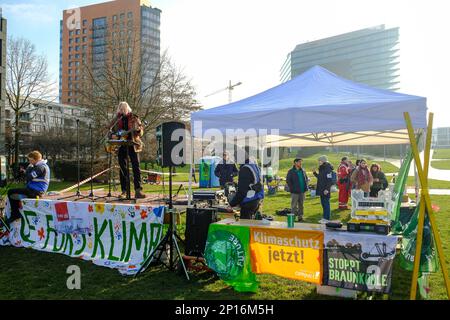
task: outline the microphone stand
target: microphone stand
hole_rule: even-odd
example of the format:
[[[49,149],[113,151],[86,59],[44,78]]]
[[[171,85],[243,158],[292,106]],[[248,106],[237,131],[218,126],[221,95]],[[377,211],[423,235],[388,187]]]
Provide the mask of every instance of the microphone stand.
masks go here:
[[[81,164],[80,163],[80,147],[79,128],[79,124],[80,120],[76,118],[76,126],[77,146],[77,181],[78,179],[77,187],[77,191],[75,196],[78,198],[75,201],[82,199],[89,198],[89,196],[85,196],[81,194],[80,189],[80,183],[81,179],[80,168]],[[58,199],[58,200],[62,200],[74,197],[71,195],[69,196],[63,197]]]

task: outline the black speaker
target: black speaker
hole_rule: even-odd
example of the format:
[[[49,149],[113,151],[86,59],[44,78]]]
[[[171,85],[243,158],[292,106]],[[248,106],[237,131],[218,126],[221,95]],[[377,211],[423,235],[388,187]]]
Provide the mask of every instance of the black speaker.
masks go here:
[[[178,122],[168,122],[162,124],[156,128],[157,152],[157,163],[162,167],[171,167],[184,166],[186,163],[186,156],[185,149],[186,147],[185,124]]]
[[[187,208],[186,214],[185,247],[185,254],[192,256],[203,256],[206,244],[208,229],[210,224],[218,221],[217,209],[213,208]]]

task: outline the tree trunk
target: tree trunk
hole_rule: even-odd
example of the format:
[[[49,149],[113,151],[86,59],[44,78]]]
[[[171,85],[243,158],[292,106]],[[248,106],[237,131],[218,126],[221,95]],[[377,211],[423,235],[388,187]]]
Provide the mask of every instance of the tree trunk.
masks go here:
[[[20,112],[16,112],[15,115],[15,135],[14,139],[15,142],[14,147],[15,145],[14,154],[14,163],[13,167],[14,173],[18,173],[19,167],[19,149],[20,129],[19,121],[20,117]]]

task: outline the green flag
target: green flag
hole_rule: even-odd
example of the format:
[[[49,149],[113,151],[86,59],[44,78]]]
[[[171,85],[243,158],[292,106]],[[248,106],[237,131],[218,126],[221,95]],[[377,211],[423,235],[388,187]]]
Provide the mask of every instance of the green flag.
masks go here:
[[[400,221],[400,210],[402,202],[402,197],[405,189],[409,171],[411,163],[413,159],[413,155],[411,149],[410,149],[406,157],[403,162],[398,174],[392,194],[392,199],[393,203],[391,219],[393,222],[393,232],[398,234],[402,232],[403,227]]]
[[[251,266],[249,245],[250,241],[250,231],[249,227],[224,225],[216,224],[211,224],[209,228],[208,237],[205,250],[205,259],[208,266],[217,273],[220,278],[239,292],[256,292],[258,288],[258,283],[255,275],[252,271]]]
[[[414,262],[417,239],[418,223],[418,218],[420,205],[418,204],[414,213],[409,223],[406,224],[403,232],[402,249],[400,256],[400,264],[405,270],[412,271],[414,266]],[[420,272],[436,272],[438,269],[437,253],[435,247],[434,240],[428,215],[426,215],[425,218],[423,232],[423,238],[421,254],[420,269],[419,267]]]

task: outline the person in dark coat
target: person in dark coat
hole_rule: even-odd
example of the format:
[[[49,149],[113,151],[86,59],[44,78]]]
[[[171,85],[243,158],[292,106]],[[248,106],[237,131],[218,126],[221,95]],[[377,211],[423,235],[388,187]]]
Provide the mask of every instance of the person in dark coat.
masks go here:
[[[376,164],[372,164],[370,170],[371,173],[373,178],[373,183],[371,187],[370,188],[370,197],[378,197],[378,194],[380,190],[385,190],[388,186],[388,182],[385,175],[381,170],[381,169],[380,165]]]
[[[319,166],[319,170],[318,174],[315,169],[313,173],[317,180],[316,195],[320,195],[321,203],[323,210],[323,219],[320,220],[320,223],[327,223],[330,219],[331,213],[330,202],[331,192],[331,188],[333,184],[333,166],[328,162],[328,158],[326,156],[322,156],[318,158]]]
[[[294,161],[294,165],[288,172],[286,178],[286,182],[288,186],[289,190],[291,194],[291,213],[297,216],[298,222],[303,221],[304,205],[305,195],[308,190],[308,182],[309,180],[306,174],[306,172],[302,167],[302,159],[297,157]]]
[[[261,173],[260,169],[255,162],[248,159],[248,156],[244,164],[240,166],[238,181],[237,192],[228,204],[232,207],[240,206],[240,219],[253,219],[260,206],[261,202],[264,197],[264,190],[261,178]]]
[[[224,152],[222,161],[216,166],[214,173],[219,179],[220,184],[221,188],[225,188],[226,183],[231,183],[233,182],[233,178],[238,175],[238,170],[235,163],[229,160],[228,152]]]

